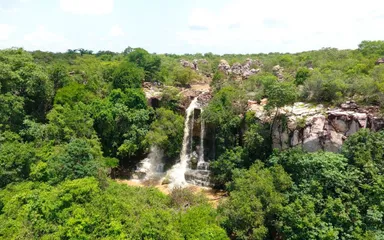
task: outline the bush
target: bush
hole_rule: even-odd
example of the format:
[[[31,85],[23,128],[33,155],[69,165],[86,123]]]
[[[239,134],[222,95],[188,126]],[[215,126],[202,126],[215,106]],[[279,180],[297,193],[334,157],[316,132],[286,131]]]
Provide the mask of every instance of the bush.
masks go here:
[[[297,71],[295,79],[295,83],[296,85],[300,85],[304,84],[304,83],[308,78],[310,75],[310,70],[307,68],[299,68]]]
[[[176,67],[173,72],[173,76],[174,82],[176,85],[185,86],[189,85],[192,81],[193,80],[198,79],[199,77],[195,71],[189,68],[185,68],[180,66],[178,67]]]

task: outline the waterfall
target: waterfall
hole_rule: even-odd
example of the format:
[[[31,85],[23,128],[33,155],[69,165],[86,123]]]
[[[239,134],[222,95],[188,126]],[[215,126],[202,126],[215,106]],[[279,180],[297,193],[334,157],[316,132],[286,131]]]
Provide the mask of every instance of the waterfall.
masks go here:
[[[143,179],[147,180],[162,175],[163,172],[164,174],[164,168],[163,157],[164,155],[162,150],[155,146],[151,146],[150,151],[147,158],[144,159],[139,163],[137,168],[135,172],[135,178],[139,179]]]
[[[193,121],[192,117],[194,109],[198,107],[198,101],[197,103],[198,98],[197,97],[192,100],[189,106],[186,110],[186,115],[184,127],[184,133],[182,145],[182,149],[180,155],[180,160],[177,164],[173,166],[169,173],[169,179],[171,183],[170,188],[181,186],[185,186],[187,183],[185,177],[185,173],[187,169],[189,159],[188,148],[189,144],[193,145],[192,144],[192,135]]]
[[[205,123],[202,117],[203,111],[203,109],[201,109],[200,120],[201,127],[200,138],[200,148],[199,155],[198,168],[202,166],[207,165],[205,164],[204,155],[204,146],[205,128]]]

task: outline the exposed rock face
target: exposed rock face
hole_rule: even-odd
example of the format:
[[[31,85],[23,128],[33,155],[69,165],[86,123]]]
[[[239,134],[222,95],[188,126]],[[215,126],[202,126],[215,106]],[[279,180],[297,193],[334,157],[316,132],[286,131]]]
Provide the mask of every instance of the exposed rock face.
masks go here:
[[[246,79],[255,74],[259,73],[260,69],[258,68],[256,69],[252,67],[261,67],[264,65],[258,60],[253,60],[248,58],[244,64],[238,63],[234,63],[231,67],[226,60],[221,60],[218,66],[219,71],[225,72],[228,76],[228,74],[234,74],[240,76],[244,79]]]
[[[183,59],[181,59],[180,62],[181,66],[186,67],[184,68],[189,68],[195,70],[196,70],[195,65],[195,64]]]
[[[347,137],[355,133],[362,128],[368,128],[374,131],[380,130],[384,128],[384,118],[376,116],[378,108],[374,107],[360,108],[355,102],[348,102],[341,104],[340,108],[334,109],[326,109],[321,105],[315,106],[298,102],[291,106],[287,106],[279,110],[280,115],[275,119],[272,129],[273,148],[284,149],[296,146],[302,146],[304,150],[311,152],[321,150],[336,152],[340,151],[342,144]],[[248,109],[255,112],[255,117],[264,122],[273,122],[272,120],[275,116],[268,115],[264,110],[262,104],[258,104],[253,101],[248,101]]]
[[[384,64],[384,58],[379,58],[375,63],[376,65],[383,64]]]
[[[163,89],[159,88],[159,84],[148,82],[144,82],[142,85],[145,96],[147,100],[149,106],[151,106],[155,108],[158,107],[162,97],[162,90]]]
[[[273,74],[277,77],[278,77],[279,80],[282,80],[284,78],[283,74],[284,68],[279,66],[280,65],[277,65],[272,68]]]
[[[230,74],[231,72],[231,68],[229,64],[226,60],[222,59],[221,61],[220,59],[220,62],[218,66],[218,70],[223,72],[227,74]]]
[[[190,68],[194,70],[199,71],[199,67],[198,69],[199,64],[208,64],[208,61],[205,59],[194,59],[192,62],[182,59],[180,61],[181,66],[185,67],[186,68]]]

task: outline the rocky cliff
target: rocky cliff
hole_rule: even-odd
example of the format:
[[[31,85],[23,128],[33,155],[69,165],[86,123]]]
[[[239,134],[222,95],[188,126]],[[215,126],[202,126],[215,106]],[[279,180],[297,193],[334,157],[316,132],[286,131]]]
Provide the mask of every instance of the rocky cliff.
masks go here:
[[[326,108],[320,104],[316,106],[299,102],[291,106],[285,107],[279,110],[277,116],[269,114],[264,110],[265,103],[260,103],[249,101],[248,104],[249,110],[255,112],[255,117],[262,122],[273,124],[271,129],[273,144],[273,148],[284,149],[297,146],[302,146],[304,150],[311,152],[321,150],[336,152],[340,151],[342,145],[345,139],[362,128],[368,128],[374,131],[380,130],[384,128],[384,118],[380,116],[378,107],[359,107],[355,102],[347,102],[341,105],[337,108]]]

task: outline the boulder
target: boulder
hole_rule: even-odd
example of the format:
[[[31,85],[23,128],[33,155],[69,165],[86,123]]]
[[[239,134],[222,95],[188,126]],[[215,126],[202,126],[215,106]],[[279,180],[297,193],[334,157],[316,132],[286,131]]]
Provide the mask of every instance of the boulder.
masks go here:
[[[234,74],[238,75],[242,75],[243,71],[243,68],[241,64],[239,63],[234,63],[232,67],[231,68],[231,72]]]
[[[343,103],[340,105],[341,109],[346,110],[354,110],[358,108],[358,105],[353,101],[346,101],[348,102]]]
[[[279,80],[282,80],[284,78],[283,74],[284,68],[279,66],[280,65],[277,65],[272,68],[273,74],[277,77],[278,77]]]
[[[343,140],[345,137],[343,134],[335,132],[336,131],[330,131],[328,137],[329,138],[324,141],[324,150],[326,151],[335,152],[339,152],[342,146],[343,142]]]
[[[334,119],[332,122],[332,125],[337,132],[339,132],[344,133],[348,131],[348,126],[345,120],[338,119]]]
[[[298,130],[294,130],[293,135],[291,141],[291,146],[294,146],[292,147],[299,145],[300,141],[299,136],[299,132]]]
[[[376,65],[383,64],[384,64],[384,58],[379,58],[375,63]]]
[[[353,116],[354,119],[357,120],[360,126],[360,127],[365,128],[366,128],[367,124],[367,121],[368,117],[366,113],[354,113]]]
[[[309,133],[309,134],[305,139],[304,137],[303,144],[303,149],[306,151],[310,152],[314,152],[322,149],[322,146],[319,137],[319,135],[314,133]]]
[[[325,116],[321,115],[317,115],[312,118],[311,127],[311,133],[322,133],[324,130],[325,120],[326,122]]]
[[[261,71],[259,67],[261,67],[264,65],[258,60],[253,60],[248,58],[244,64],[238,63],[240,62],[234,63],[231,67],[226,60],[221,60],[218,66],[218,70],[219,70],[226,73],[227,74],[231,74],[231,73],[241,77],[243,79],[248,79],[249,77],[258,73]],[[256,67],[258,68],[254,68],[254,66]]]
[[[357,121],[353,120],[350,125],[348,130],[345,135],[348,136],[349,136],[355,133],[360,129],[360,125]]]
[[[255,69],[253,68],[249,70],[244,70],[242,74],[242,77],[245,79],[247,79],[251,76],[256,74],[260,72],[260,69]]]
[[[230,74],[231,72],[231,68],[229,64],[226,60],[222,59],[221,61],[220,59],[220,62],[218,66],[218,70],[223,72],[227,74]]]
[[[186,68],[190,68],[194,70],[196,70],[197,66],[197,64],[195,67],[195,64],[183,59],[181,59],[180,62],[181,65]]]

